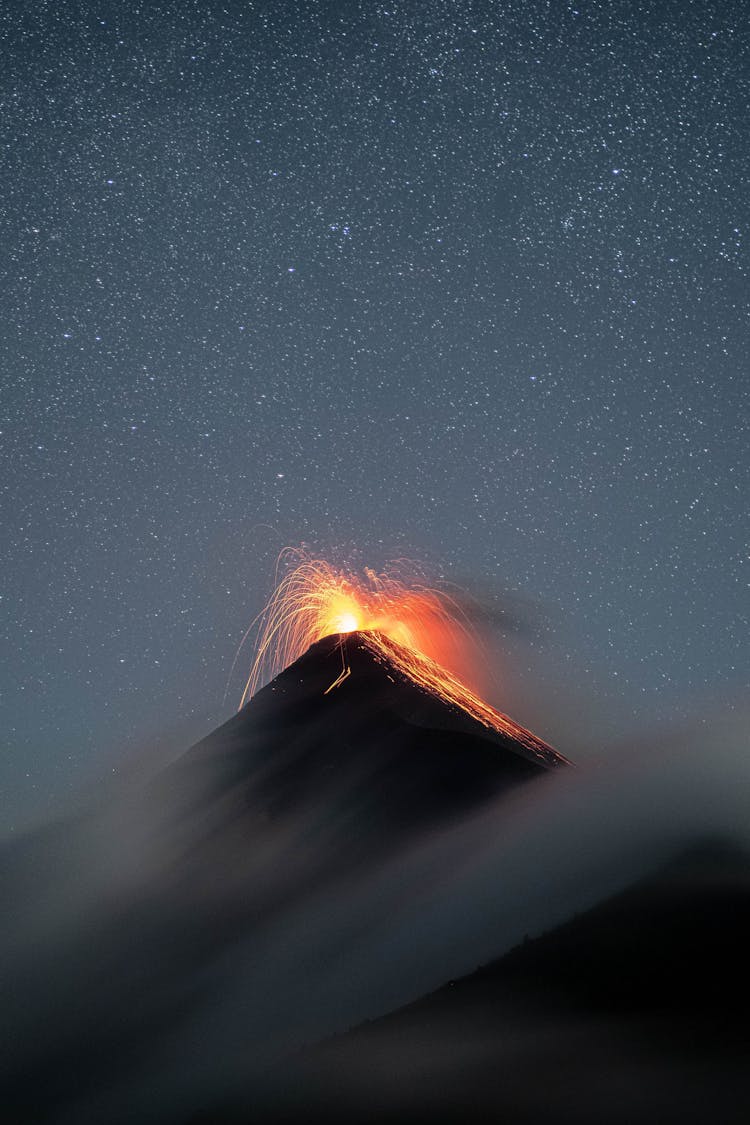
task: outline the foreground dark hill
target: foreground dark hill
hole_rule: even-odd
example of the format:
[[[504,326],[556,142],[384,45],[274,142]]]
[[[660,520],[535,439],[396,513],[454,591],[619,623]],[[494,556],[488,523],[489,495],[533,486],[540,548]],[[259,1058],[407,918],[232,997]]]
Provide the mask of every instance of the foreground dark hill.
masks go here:
[[[750,1050],[750,975],[746,969],[750,940],[750,856],[718,841],[692,847],[659,873],[553,931],[521,945],[497,961],[403,1009],[305,1051],[267,1074],[264,1087],[248,1090],[246,1106],[211,1114],[213,1125],[283,1122],[422,1122],[510,1121],[517,1125],[628,1125],[636,1121],[666,1125],[743,1124],[750,1119],[750,1087],[746,1078]]]

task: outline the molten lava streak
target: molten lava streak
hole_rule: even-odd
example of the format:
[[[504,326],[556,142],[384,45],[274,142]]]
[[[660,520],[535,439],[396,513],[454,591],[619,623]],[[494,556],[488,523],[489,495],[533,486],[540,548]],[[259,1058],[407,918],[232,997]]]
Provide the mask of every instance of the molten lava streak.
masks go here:
[[[259,630],[255,659],[240,702],[241,708],[257,689],[302,655],[312,644],[331,634],[341,635],[342,672],[326,691],[335,690],[351,674],[346,658],[346,635],[355,631],[376,658],[393,666],[406,678],[450,705],[461,709],[487,727],[517,740],[547,764],[565,761],[556,751],[505,715],[493,708],[446,666],[469,668],[478,644],[463,620],[458,604],[445,593],[415,581],[406,581],[396,573],[378,573],[366,568],[363,578],[334,570],[327,562],[307,558],[303,553],[289,547],[280,555],[279,564],[296,563],[281,581],[258,620]]]

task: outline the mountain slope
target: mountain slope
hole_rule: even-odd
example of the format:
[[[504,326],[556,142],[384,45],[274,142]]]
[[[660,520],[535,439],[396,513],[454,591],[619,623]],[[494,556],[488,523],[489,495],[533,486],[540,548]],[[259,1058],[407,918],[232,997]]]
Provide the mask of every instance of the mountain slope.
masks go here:
[[[363,636],[356,634],[323,638],[253,698],[238,714],[193,748],[175,767],[185,774],[190,769],[212,786],[245,785],[248,799],[268,817],[279,820],[335,799],[341,810],[337,833],[348,835],[347,846],[357,846],[370,833],[395,832],[394,840],[427,824],[447,821],[506,789],[565,762],[551,747],[529,735],[541,749],[532,752],[521,740],[488,728],[469,714],[415,685],[386,659],[374,657]]]
[[[336,909],[345,918],[353,891],[376,882],[382,865],[483,802],[546,773],[549,766],[522,743],[497,733],[404,678],[387,660],[376,659],[358,634],[345,639],[349,675],[330,691],[343,670],[340,637],[322,640],[254,697],[239,713],[153,778],[41,838],[24,841],[9,855],[1,909],[8,922],[0,951],[11,965],[0,1018],[9,1048],[0,1067],[3,1104],[16,1122],[166,1122],[167,1111],[151,1114],[152,1091],[174,1106],[195,1096],[204,1072],[221,1075],[230,1055],[250,1051],[260,1069],[268,1051],[277,1057],[299,1042],[298,976],[304,970],[312,981],[326,973],[332,949],[358,944],[351,922],[338,933]],[[315,1029],[342,1025],[326,1011],[307,1013]]]
[[[750,856],[713,840],[684,852],[667,868],[551,932],[517,947],[499,960],[413,1004],[290,1058],[271,1075],[265,1096],[247,1092],[254,1122],[347,1121],[463,1122],[469,1120],[505,1120],[524,1125],[599,1125],[603,1121],[624,1125],[632,1121],[701,1125],[705,1122],[742,1123],[750,1119],[750,1096],[745,1079],[750,1038],[747,1022],[750,992],[746,963],[750,932]],[[249,1119],[245,1108],[212,1119],[219,1125],[239,1125]]]

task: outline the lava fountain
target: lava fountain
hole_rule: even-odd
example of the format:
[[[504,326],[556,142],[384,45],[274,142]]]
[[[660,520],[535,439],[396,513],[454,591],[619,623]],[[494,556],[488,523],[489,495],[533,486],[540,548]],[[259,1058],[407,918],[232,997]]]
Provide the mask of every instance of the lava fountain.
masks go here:
[[[329,635],[340,635],[342,672],[325,691],[338,689],[350,673],[346,655],[346,635],[356,632],[375,658],[394,666],[403,676],[451,706],[464,710],[485,726],[517,740],[543,760],[566,760],[540,739],[483,700],[465,680],[477,677],[482,661],[479,643],[457,601],[445,592],[425,584],[417,577],[405,575],[405,563],[395,564],[391,571],[378,573],[366,567],[361,577],[353,572],[337,570],[323,560],[311,559],[297,549],[287,548],[280,554],[276,572],[286,569],[267,605],[250,628],[257,625],[258,633],[255,656],[240,703],[240,709],[263,683],[267,682],[304,653],[314,643]]]

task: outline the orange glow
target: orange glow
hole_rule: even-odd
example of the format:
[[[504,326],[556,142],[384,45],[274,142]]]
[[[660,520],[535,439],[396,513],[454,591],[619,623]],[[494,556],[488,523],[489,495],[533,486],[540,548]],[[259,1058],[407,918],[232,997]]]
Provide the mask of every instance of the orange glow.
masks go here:
[[[288,547],[280,555],[279,566],[296,563],[279,582],[271,599],[260,616],[255,659],[240,703],[240,708],[258,689],[303,654],[314,642],[333,634],[341,634],[342,672],[326,690],[326,694],[338,688],[350,674],[346,656],[346,634],[356,631],[376,659],[393,664],[402,675],[448,704],[465,711],[488,728],[513,737],[545,762],[564,761],[551,747],[488,704],[464,682],[465,675],[482,664],[477,640],[469,628],[456,602],[450,596],[419,581],[403,579],[398,572],[378,573],[366,568],[362,577],[334,570],[326,561],[309,559],[300,551]]]
[[[349,633],[360,629],[360,624],[358,615],[352,612],[343,612],[334,625],[336,625],[335,631],[341,633]]]

